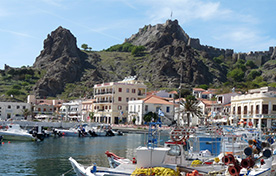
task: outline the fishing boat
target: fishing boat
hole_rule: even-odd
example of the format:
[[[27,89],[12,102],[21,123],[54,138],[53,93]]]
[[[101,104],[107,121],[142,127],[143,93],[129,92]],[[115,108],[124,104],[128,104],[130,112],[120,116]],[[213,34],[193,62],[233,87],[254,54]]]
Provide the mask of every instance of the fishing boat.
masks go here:
[[[147,146],[143,147],[141,146],[136,149],[137,154],[137,158],[131,162],[123,162],[118,166],[114,168],[100,167],[93,165],[88,167],[84,167],[71,157],[69,159],[73,168],[75,172],[78,176],[84,176],[113,175],[138,175],[148,173],[155,173],[158,175],[164,175],[165,172],[171,175],[180,175],[176,165],[172,164],[168,165],[163,163],[166,155],[170,148],[157,147],[157,128],[158,123],[154,122],[150,123]]]
[[[8,124],[8,125],[0,127],[0,135],[6,140],[11,140],[28,141],[33,141],[37,140],[37,138],[31,134],[26,130],[22,129],[19,124]]]

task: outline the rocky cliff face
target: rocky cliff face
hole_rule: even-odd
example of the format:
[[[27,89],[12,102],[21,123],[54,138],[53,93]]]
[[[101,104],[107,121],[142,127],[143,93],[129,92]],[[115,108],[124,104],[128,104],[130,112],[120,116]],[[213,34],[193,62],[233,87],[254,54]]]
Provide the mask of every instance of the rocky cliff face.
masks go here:
[[[137,45],[142,45],[146,46],[151,56],[152,60],[144,60],[149,64],[145,64],[145,68],[139,70],[138,73],[143,79],[153,83],[155,87],[159,88],[162,87],[178,87],[180,83],[189,87],[201,84],[206,84],[213,83],[218,84],[227,80],[226,75],[226,70],[222,68],[219,64],[214,63],[211,58],[205,50],[205,48],[199,44],[199,40],[196,41],[188,36],[178,24],[177,20],[173,21],[169,20],[164,24],[160,24],[153,26],[145,26],[144,28],[140,29],[138,33],[125,40],[127,42]],[[218,52],[217,56],[226,52]],[[209,54],[213,56],[213,53]],[[197,50],[201,48],[202,50]]]
[[[128,39],[124,41],[127,42],[134,44],[132,45],[139,45],[146,46],[149,50],[162,48],[163,46],[172,44],[173,40],[183,41],[184,43],[188,43],[189,39],[189,37],[179,25],[177,20],[173,21],[169,20],[164,24],[158,24],[153,26],[149,25],[148,26],[144,26],[144,28],[139,29],[139,32],[133,35]]]
[[[45,76],[38,81],[34,89],[36,95],[41,97],[54,96],[64,91],[64,86],[68,83],[74,83],[79,86],[78,89],[69,90],[72,96],[91,95],[93,85],[104,82],[118,81],[127,76],[133,75],[137,75],[139,79],[144,81],[151,88],[159,88],[163,87],[176,88],[181,84],[187,87],[193,87],[202,84],[220,85],[227,80],[227,73],[228,69],[224,64],[220,64],[214,61],[213,57],[223,56],[235,60],[243,56],[242,54],[235,55],[231,49],[219,49],[209,46],[201,46],[199,39],[191,39],[178,24],[177,20],[173,21],[169,20],[164,24],[158,24],[154,26],[149,25],[139,29],[138,33],[133,35],[124,41],[137,45],[141,45],[145,46],[147,50],[143,56],[135,57],[129,53],[111,52],[99,51],[101,52],[90,52],[86,54],[78,49],[76,45],[76,39],[69,30],[60,27],[51,33],[44,42],[44,48],[36,59],[33,67],[46,70]],[[266,58],[275,59],[275,48],[270,48],[269,52],[261,53],[254,53],[250,55],[244,55],[245,59],[253,59],[259,57],[266,62]],[[269,70],[275,68],[275,63],[271,62],[270,64],[264,65],[263,70]],[[274,73],[264,75],[264,80],[271,80],[275,81]]]
[[[38,81],[34,89],[35,94],[40,97],[51,96],[55,96],[61,93],[66,83],[74,82],[80,79],[83,71],[85,67],[85,56],[77,47],[76,42],[76,38],[72,35],[70,31],[61,27],[59,27],[49,35],[47,37],[44,42],[44,48],[41,53],[36,59],[35,63],[33,65],[34,68],[42,69],[46,69],[46,74],[42,79]]]

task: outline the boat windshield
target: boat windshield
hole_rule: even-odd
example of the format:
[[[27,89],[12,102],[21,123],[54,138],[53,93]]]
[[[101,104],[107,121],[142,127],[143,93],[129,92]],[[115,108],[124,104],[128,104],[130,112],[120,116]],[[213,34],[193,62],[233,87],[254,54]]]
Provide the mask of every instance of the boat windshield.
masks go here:
[[[180,156],[181,154],[181,149],[179,145],[168,145],[169,148],[170,146],[170,150],[168,151],[168,155],[173,156]]]

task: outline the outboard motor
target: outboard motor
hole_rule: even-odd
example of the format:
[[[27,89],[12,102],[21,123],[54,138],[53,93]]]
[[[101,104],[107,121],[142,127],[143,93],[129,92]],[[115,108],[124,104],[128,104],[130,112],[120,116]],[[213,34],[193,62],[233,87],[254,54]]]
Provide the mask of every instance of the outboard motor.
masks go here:
[[[41,125],[40,127],[39,125],[37,128],[37,136],[36,137],[41,141],[43,141],[45,136],[44,135],[42,129]]]
[[[106,136],[115,136],[115,134],[111,131],[113,130],[109,130],[106,132]]]
[[[93,137],[94,137],[98,136],[94,130],[93,131],[89,130],[88,133]]]
[[[123,134],[123,132],[119,130],[117,132],[119,136],[122,136]]]

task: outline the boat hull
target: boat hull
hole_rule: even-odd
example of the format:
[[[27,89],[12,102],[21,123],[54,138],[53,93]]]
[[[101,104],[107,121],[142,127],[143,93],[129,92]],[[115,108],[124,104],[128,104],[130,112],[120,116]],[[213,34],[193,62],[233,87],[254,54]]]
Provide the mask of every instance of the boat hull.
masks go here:
[[[30,134],[26,134],[28,133],[24,134],[10,133],[8,132],[0,132],[0,135],[3,136],[4,141],[5,140],[11,140],[26,141],[33,141],[36,139]]]

